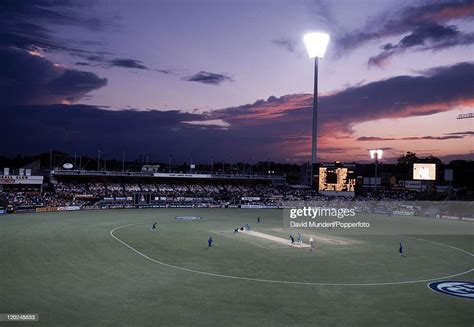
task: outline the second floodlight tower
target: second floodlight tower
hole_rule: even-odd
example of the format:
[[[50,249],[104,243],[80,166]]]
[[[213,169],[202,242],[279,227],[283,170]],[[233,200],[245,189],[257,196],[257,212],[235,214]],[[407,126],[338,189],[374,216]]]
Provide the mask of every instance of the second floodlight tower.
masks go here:
[[[377,187],[377,182],[378,174],[377,176],[378,170],[377,168],[379,160],[381,160],[382,159],[383,151],[382,149],[371,149],[370,151],[369,149],[370,157],[374,160],[375,168],[375,173],[374,190],[376,193]]]
[[[312,148],[311,171],[311,185],[314,190],[315,186],[315,177],[314,171],[316,163],[317,155],[317,128],[318,106],[318,60],[323,58],[327,48],[330,38],[328,34],[321,32],[312,32],[314,33],[309,33],[304,36],[304,42],[306,46],[310,60],[314,58],[315,63],[314,78],[313,109],[312,130]]]

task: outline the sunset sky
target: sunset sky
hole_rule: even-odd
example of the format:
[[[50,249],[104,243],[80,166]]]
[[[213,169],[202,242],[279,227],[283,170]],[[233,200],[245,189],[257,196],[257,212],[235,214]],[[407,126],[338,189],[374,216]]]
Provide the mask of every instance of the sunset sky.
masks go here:
[[[369,148],[383,148],[388,162],[409,150],[421,156],[435,155],[446,161],[454,159],[474,159],[474,119],[456,120],[458,114],[474,112],[474,0],[447,1],[353,0],[338,1],[258,0],[180,0],[56,1],[48,0],[18,1],[0,1],[0,119],[4,137],[9,139],[0,146],[0,155],[33,154],[54,149],[68,153],[93,154],[100,149],[108,158],[119,157],[124,150],[130,160],[149,152],[154,160],[167,160],[169,153],[177,160],[209,161],[212,156],[213,160],[302,162],[310,159],[311,115],[313,80],[313,62],[307,57],[302,38],[307,31],[321,30],[329,33],[331,38],[326,57],[320,61],[319,79],[320,93],[318,160],[366,161]]]

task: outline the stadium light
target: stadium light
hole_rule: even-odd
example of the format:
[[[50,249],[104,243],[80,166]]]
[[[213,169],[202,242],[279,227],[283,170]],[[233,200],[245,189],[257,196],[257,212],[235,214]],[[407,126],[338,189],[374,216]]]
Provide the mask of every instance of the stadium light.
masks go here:
[[[378,165],[378,161],[382,159],[383,151],[384,150],[378,149],[372,149],[369,151],[371,159],[373,159],[375,164],[375,173],[374,188],[374,192],[376,192],[377,187],[377,183]]]
[[[318,96],[318,59],[323,58],[330,39],[329,35],[325,33],[319,32],[313,32],[305,35],[303,39],[306,46],[308,52],[309,58],[315,60],[314,82],[313,105],[312,133],[312,149],[311,172],[311,186],[314,191],[315,188],[314,171],[316,163],[317,153],[317,118]]]
[[[309,33],[304,36],[304,40],[308,53],[310,59],[317,58],[323,58],[330,39],[329,35],[325,33],[319,32],[315,32],[313,33]]]
[[[373,149],[371,150],[370,151],[370,155],[371,159],[381,160],[382,159],[383,151],[384,150],[378,149]]]

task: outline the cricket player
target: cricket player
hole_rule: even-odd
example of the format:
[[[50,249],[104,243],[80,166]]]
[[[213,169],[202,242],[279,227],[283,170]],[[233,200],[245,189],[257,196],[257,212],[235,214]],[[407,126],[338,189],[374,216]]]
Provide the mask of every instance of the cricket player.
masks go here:
[[[260,223],[260,219],[261,220],[259,216],[257,218],[257,224]]]
[[[290,234],[291,244],[294,244],[295,241],[293,236],[291,235]]]
[[[156,228],[157,222],[154,222],[151,228],[151,230],[156,230]]]
[[[210,248],[212,246],[213,240],[211,235],[208,240],[208,248]]]
[[[298,235],[297,242],[300,244],[302,244],[302,236],[299,232]]]
[[[310,245],[310,251],[313,251],[313,241],[314,243],[313,237],[310,237],[309,241]]]
[[[399,252],[400,256],[403,256],[403,247],[402,243],[399,243]]]

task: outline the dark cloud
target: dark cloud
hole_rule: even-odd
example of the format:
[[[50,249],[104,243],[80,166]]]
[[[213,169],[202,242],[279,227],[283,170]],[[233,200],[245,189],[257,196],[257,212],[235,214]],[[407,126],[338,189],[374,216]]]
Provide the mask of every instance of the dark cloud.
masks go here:
[[[375,17],[371,17],[367,22],[364,27],[359,30],[349,32],[336,40],[340,54],[346,53],[372,40],[380,39],[386,37],[400,35],[414,30],[423,26],[427,26],[436,24],[440,24],[457,19],[466,19],[470,20],[474,18],[474,0],[460,0],[458,1],[438,1],[426,2],[416,5],[411,5],[395,11],[387,12]]]
[[[388,79],[351,87],[332,95],[319,97],[320,107],[319,120],[324,133],[334,132],[352,133],[352,126],[362,122],[388,118],[397,118],[428,115],[451,110],[460,105],[468,105],[474,102],[474,63],[469,62],[448,66],[434,68],[424,72],[418,76],[397,76]],[[268,101],[260,100],[252,104],[237,107],[214,111],[213,116],[230,122],[249,125],[286,123],[282,130],[287,129],[290,123],[296,131],[301,126],[306,126],[305,122],[311,117],[312,95],[287,95],[279,98],[270,97]]]
[[[403,37],[399,44],[400,47],[410,47],[418,45],[423,45],[427,41],[439,41],[444,39],[449,38],[457,37],[460,33],[457,28],[458,27],[453,25],[445,26],[437,24],[433,24],[419,27],[415,29],[410,35]]]
[[[441,140],[460,139],[464,138],[468,136],[472,136],[474,135],[474,131],[466,131],[462,132],[457,132],[445,133],[444,135],[440,136],[432,136],[410,137],[395,138],[377,137],[367,137],[365,136],[357,138],[357,141],[383,141],[406,140]]]
[[[91,55],[89,54],[84,57],[84,59],[94,62],[103,63],[106,61],[106,60],[103,55],[95,54]]]
[[[284,49],[291,53],[295,53],[296,49],[296,41],[288,38],[281,38],[279,39],[272,40],[272,44]]]
[[[474,78],[474,63],[460,63],[456,65],[431,69],[418,76],[399,76],[367,84],[350,87],[340,92],[327,96],[320,96],[319,121],[321,141],[339,139],[343,136],[352,136],[353,126],[365,122],[383,119],[411,117],[438,113],[455,109],[459,107],[474,104]],[[283,158],[292,157],[297,153],[307,154],[310,142],[311,128],[312,95],[296,94],[278,98],[272,97],[268,101],[260,100],[252,104],[213,111],[210,115],[215,119],[222,119],[230,124],[229,129],[239,128],[245,135],[255,135],[256,140],[261,134],[272,139],[272,144],[265,143],[265,148],[272,149],[277,153],[284,153]],[[378,140],[373,138],[367,140]]]
[[[55,65],[41,56],[32,54],[27,51],[13,48],[0,47],[0,70],[2,73],[0,76],[0,102],[2,105],[19,104],[35,104],[68,103],[76,101],[84,96],[91,91],[102,87],[107,84],[107,79],[101,79],[94,73],[68,69],[58,65]]]
[[[76,105],[51,105],[47,106],[1,106],[0,111],[3,126],[2,131],[11,141],[3,145],[1,151],[6,154],[25,153],[35,153],[52,145],[55,149],[67,151],[73,149],[79,153],[93,153],[100,149],[108,156],[119,155],[124,148],[129,158],[159,148],[153,157],[164,159],[172,152],[174,160],[188,160],[192,156],[195,161],[207,161],[212,155],[216,160],[229,159],[229,147],[233,144],[232,157],[247,159],[250,155],[255,160],[267,158],[260,148],[261,144],[269,142],[271,138],[263,137],[256,142],[255,133],[249,136],[241,135],[239,129],[227,130],[219,126],[191,124],[185,123],[189,121],[205,123],[208,118],[207,114],[195,114],[176,111],[165,111],[105,110],[94,106]]]
[[[103,68],[108,68],[112,67],[121,68],[131,69],[146,70],[151,70],[167,75],[174,75],[175,73],[174,69],[152,69],[146,66],[142,61],[134,59],[126,58],[120,58],[108,59],[107,56],[99,55],[87,55],[83,58],[90,62],[76,62],[75,65],[84,66],[99,66]]]
[[[387,51],[395,49],[399,46],[395,45],[391,44],[393,43],[388,43],[382,46],[381,47],[382,50]]]
[[[175,73],[173,69],[153,69],[156,71],[163,74],[168,75],[174,75]]]
[[[94,154],[98,148],[118,156],[124,148],[130,155],[152,152],[156,148],[156,159],[163,153],[163,161],[170,152],[178,160],[188,160],[191,155],[196,160],[207,160],[212,156],[218,159],[229,159],[231,150],[234,159],[247,160],[250,156],[255,160],[265,160],[269,157],[278,160],[307,160],[310,154],[312,95],[304,94],[295,94],[279,97],[274,96],[247,105],[216,110],[203,113],[186,113],[178,111],[167,111],[107,110],[91,106],[78,105],[62,106],[0,106],[0,115],[2,119],[3,133],[11,140],[1,148],[8,154],[37,152],[51,145],[64,151],[75,151]],[[320,158],[333,158],[358,149],[345,143],[352,138],[352,126],[363,122],[384,119],[409,117],[426,113],[452,110],[462,105],[474,104],[474,63],[461,63],[453,66],[435,68],[416,76],[400,76],[367,84],[354,86],[334,94],[320,97],[319,125],[320,145]],[[465,137],[472,131],[460,132],[451,134],[416,137],[405,137],[407,141],[429,140],[434,142]],[[366,135],[358,140],[363,141],[381,141],[392,139]],[[337,145],[324,142],[341,139]]]
[[[447,135],[454,135],[469,136],[474,135],[474,131],[466,131],[462,132],[455,132],[444,134]]]
[[[185,77],[184,76],[183,80],[188,81],[201,83],[205,84],[216,85],[220,85],[224,83],[225,82],[232,82],[233,80],[229,75],[222,73],[215,73],[204,71],[200,71],[200,72],[191,76]]]
[[[445,140],[456,139],[460,139],[464,138],[465,135],[447,135],[443,136],[429,136],[413,137],[393,138],[371,137],[360,137],[356,140],[358,141],[384,141],[405,140]]]
[[[65,51],[74,54],[83,55],[88,52],[59,40],[54,35],[53,30],[53,26],[72,26],[84,28],[93,31],[101,31],[107,28],[107,24],[105,20],[94,17],[90,8],[92,1],[79,1],[29,0],[16,1],[14,0],[0,1],[0,45],[7,46],[13,46],[18,48],[32,50],[36,49]],[[87,15],[83,14],[87,11]]]
[[[382,46],[383,51],[379,54],[369,59],[369,65],[383,66],[389,58],[395,55],[403,53],[409,49],[419,51],[432,50],[434,51],[449,48],[455,46],[464,46],[474,44],[474,33],[461,33],[456,26],[453,25],[445,26],[437,24],[431,24],[416,28],[408,35],[402,38],[396,46],[391,43],[388,43]]]
[[[108,59],[107,64],[114,67],[129,68],[145,70],[148,70],[148,67],[147,67],[140,61],[132,59],[117,58],[115,59],[109,60]]]
[[[78,41],[65,41],[56,37],[56,31],[64,26],[79,27],[94,32],[98,32],[110,29],[117,19],[113,19],[105,17],[95,17],[92,9],[94,4],[93,0],[79,1],[66,0],[62,1],[48,0],[8,0],[0,2],[0,46],[14,47],[28,50],[59,51],[81,59],[76,65],[81,66],[100,66],[104,68],[115,67],[148,70],[147,66],[139,60],[128,58],[113,58],[113,53],[101,49],[102,43],[94,40]]]
[[[371,137],[364,136],[357,138],[357,141],[391,141],[396,140],[395,138],[375,137]]]
[[[400,140],[444,140],[457,139],[461,139],[465,136],[452,135],[450,136],[431,136],[413,137],[408,137],[400,138]]]
[[[415,117],[418,116],[428,116],[445,111],[447,109],[443,108],[433,108],[435,109],[430,109],[417,112],[415,112],[411,115]],[[409,104],[407,103],[403,105],[405,106]]]
[[[351,132],[351,125],[364,121],[388,118],[396,118],[422,115],[428,113],[447,111],[459,106],[474,103],[474,62],[466,62],[450,66],[434,68],[425,72],[420,76],[399,76],[380,81],[374,82],[357,87],[347,89],[331,96],[321,98],[321,108],[328,108],[321,111],[321,119],[335,128]]]

